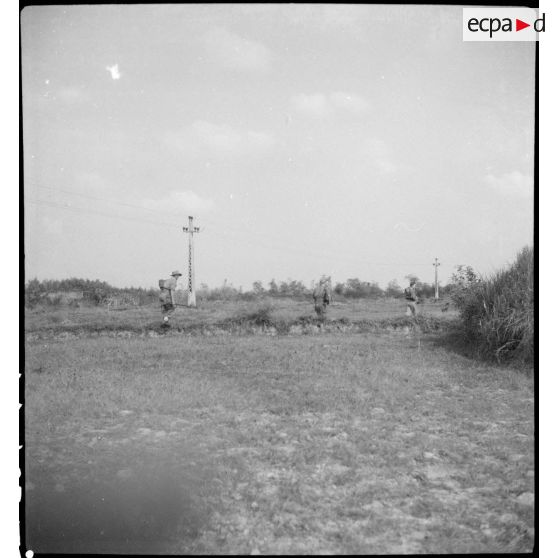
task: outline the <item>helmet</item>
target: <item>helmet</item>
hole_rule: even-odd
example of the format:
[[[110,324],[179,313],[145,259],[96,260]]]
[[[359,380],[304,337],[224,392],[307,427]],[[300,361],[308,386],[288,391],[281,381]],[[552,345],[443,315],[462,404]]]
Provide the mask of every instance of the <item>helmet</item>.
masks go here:
[[[171,276],[179,276],[183,275],[178,271],[176,270],[171,273]]]

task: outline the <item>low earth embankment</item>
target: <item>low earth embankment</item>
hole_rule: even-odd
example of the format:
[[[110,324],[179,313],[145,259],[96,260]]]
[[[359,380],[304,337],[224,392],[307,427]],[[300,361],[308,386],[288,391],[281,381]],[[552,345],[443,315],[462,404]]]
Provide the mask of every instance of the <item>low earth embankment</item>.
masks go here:
[[[419,330],[424,333],[446,331],[454,326],[456,321],[454,312],[442,313],[440,304],[423,304],[415,320],[405,315],[405,304],[401,301],[371,301],[333,304],[329,309],[325,320],[319,319],[309,312],[309,303],[285,300],[277,302],[231,303],[208,303],[197,308],[179,309],[172,315],[170,328],[162,327],[160,310],[157,306],[125,309],[118,311],[94,308],[45,310],[39,309],[27,312],[25,331],[27,340],[40,339],[108,336],[113,337],[152,337],[182,335],[290,335],[332,332],[353,333],[389,331],[407,333],[411,330]]]

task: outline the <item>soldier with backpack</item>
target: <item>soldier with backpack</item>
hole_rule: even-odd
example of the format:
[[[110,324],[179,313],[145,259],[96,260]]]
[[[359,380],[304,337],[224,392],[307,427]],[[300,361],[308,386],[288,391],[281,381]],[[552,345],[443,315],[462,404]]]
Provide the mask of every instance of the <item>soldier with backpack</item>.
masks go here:
[[[163,324],[168,325],[170,315],[175,309],[175,289],[176,291],[178,277],[182,275],[179,271],[173,271],[170,279],[163,279],[159,280],[160,293],[159,298],[161,305],[161,309],[163,316]]]
[[[314,301],[315,309],[316,313],[319,318],[325,318],[327,307],[332,301],[330,278],[323,276],[320,280],[318,285],[314,289],[312,294]]]
[[[416,290],[416,280],[411,278],[409,287],[405,288],[404,292],[407,305],[407,315],[411,315],[414,317],[416,314],[416,307],[418,300],[418,296]]]

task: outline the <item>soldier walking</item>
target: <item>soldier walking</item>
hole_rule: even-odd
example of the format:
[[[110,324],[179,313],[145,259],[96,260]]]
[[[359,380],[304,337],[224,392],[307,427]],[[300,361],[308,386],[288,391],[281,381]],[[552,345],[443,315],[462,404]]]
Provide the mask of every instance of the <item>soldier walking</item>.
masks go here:
[[[317,285],[313,291],[313,295],[314,303],[315,310],[318,317],[324,319],[327,310],[327,306],[331,303],[332,299],[330,282],[329,278],[322,277]]]
[[[407,315],[416,316],[416,307],[418,299],[416,288],[416,280],[411,278],[409,287],[405,288],[405,295],[407,307],[407,312],[406,310]]]
[[[161,305],[161,309],[163,316],[163,325],[168,325],[170,314],[172,314],[176,308],[175,304],[175,289],[176,291],[178,277],[183,275],[178,271],[173,271],[171,274],[171,278],[159,280],[160,293],[159,298]]]

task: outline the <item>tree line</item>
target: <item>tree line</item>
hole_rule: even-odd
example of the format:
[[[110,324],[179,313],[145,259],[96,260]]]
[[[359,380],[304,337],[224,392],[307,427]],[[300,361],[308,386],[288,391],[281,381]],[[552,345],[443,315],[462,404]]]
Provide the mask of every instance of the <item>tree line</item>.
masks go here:
[[[129,287],[121,288],[115,287],[104,281],[75,278],[56,280],[39,280],[35,277],[26,283],[24,289],[24,299],[26,307],[32,307],[38,304],[57,304],[45,295],[51,293],[83,292],[83,302],[93,305],[103,304],[107,297],[134,296],[140,305],[144,305],[158,302],[159,290],[154,288]],[[282,281],[271,280],[266,285],[261,281],[254,281],[251,289],[245,290],[241,287],[236,287],[225,280],[221,286],[211,288],[203,282],[196,291],[197,298],[201,300],[251,300],[264,297],[281,298],[306,298],[312,295],[313,284],[307,286],[302,281],[289,279]],[[357,278],[350,278],[343,282],[336,282],[333,286],[334,296],[340,299],[364,299],[401,298],[405,295],[403,287],[393,278],[384,290],[376,281],[363,281]],[[425,299],[434,297],[435,288],[433,284],[420,281],[415,275],[407,275],[406,280],[415,278],[418,296]],[[439,288],[440,297],[448,292],[451,286]]]
[[[302,281],[289,279],[279,282],[273,279],[265,285],[262,281],[255,281],[252,285],[252,289],[247,291],[235,287],[225,281],[221,287],[210,288],[203,283],[198,291],[196,296],[210,300],[215,299],[250,298],[266,296],[280,298],[305,298],[312,295],[313,285],[307,286]],[[364,281],[357,278],[350,278],[343,282],[338,282],[332,285],[334,294],[338,298],[347,298],[360,299],[364,298],[377,299],[389,297],[394,298],[402,298],[404,294],[404,288],[400,286],[396,279],[391,280],[384,290],[376,281]],[[414,275],[407,275],[407,280],[414,278],[417,282],[416,286],[418,295],[422,298],[433,298],[435,293],[435,285],[421,281]],[[445,287],[439,287],[440,296],[450,290]]]

